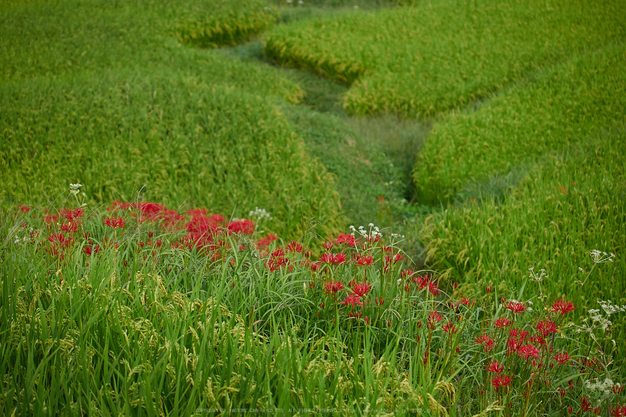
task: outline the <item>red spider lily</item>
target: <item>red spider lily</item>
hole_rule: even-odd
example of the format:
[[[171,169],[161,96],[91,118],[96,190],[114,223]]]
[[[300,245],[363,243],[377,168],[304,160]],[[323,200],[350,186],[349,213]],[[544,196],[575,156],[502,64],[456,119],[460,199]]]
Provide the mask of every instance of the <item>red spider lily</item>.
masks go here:
[[[622,405],[624,406],[617,406],[611,410],[611,416],[614,417],[625,417],[626,415],[626,405]]]
[[[451,322],[449,322],[443,326],[442,330],[447,333],[453,334],[457,332],[458,330],[455,325]]]
[[[581,396],[581,410],[584,411],[592,411],[592,409],[591,404],[589,399],[583,396],[582,398]]]
[[[354,308],[358,305],[360,308],[363,304],[360,300],[360,296],[356,294],[351,294],[347,296],[346,296],[342,303],[345,306],[350,305]]]
[[[271,234],[257,241],[257,245],[259,248],[263,248],[268,246],[274,241],[278,239],[277,235]]]
[[[561,397],[565,397],[566,393],[567,393],[566,389],[564,389],[560,387],[558,388],[557,389]]]
[[[186,212],[187,215],[194,216],[206,216],[207,214],[207,210],[205,209],[191,209]]]
[[[437,287],[437,286],[436,282],[430,281],[428,284],[428,291],[434,296],[438,296],[439,294],[439,290]]]
[[[338,264],[345,263],[346,259],[346,255],[343,253],[338,253],[333,256],[332,264],[333,263]]]
[[[502,318],[499,318],[495,321],[494,326],[498,328],[508,327],[512,322],[510,319],[504,317],[500,317]]]
[[[401,277],[404,278],[411,277],[415,272],[411,269],[403,269],[403,271],[401,273]]]
[[[232,221],[227,224],[227,227],[230,232],[236,234],[241,234],[252,235],[255,229],[255,225],[251,220],[247,219],[241,219],[243,220]]]
[[[522,304],[524,303],[516,302],[509,302],[509,304],[504,308],[516,313],[520,314],[523,313],[526,309],[526,307]]]
[[[83,248],[83,252],[89,256],[90,256],[95,253],[99,253],[100,251],[100,247],[96,245],[97,246],[91,247],[93,246],[86,246]]]
[[[322,254],[319,259],[319,262],[328,263],[332,263],[333,261],[333,254],[326,252]]]
[[[359,319],[360,318],[363,316],[362,313],[363,312],[349,312],[348,315],[348,317],[355,318]]]
[[[431,330],[435,328],[436,323],[442,321],[443,319],[439,313],[435,311],[429,313],[428,321],[428,325]]]
[[[313,263],[312,263],[310,267],[312,272],[318,271],[321,267],[322,266],[321,263],[317,262]]]
[[[532,345],[528,344],[522,346],[517,349],[517,352],[520,357],[522,357],[527,360],[532,357],[535,358],[540,358],[540,352],[538,348]]]
[[[58,247],[58,248],[62,248],[64,249],[69,247],[72,242],[72,240],[68,238],[66,238],[63,234],[59,234],[53,233],[49,235],[48,239],[51,244]]]
[[[531,342],[542,347],[546,345],[547,344],[546,340],[541,336],[537,335],[536,336],[532,336],[530,339]]]
[[[58,221],[58,217],[54,215],[44,215],[43,218],[44,222],[46,223],[48,227],[53,223],[55,223]]]
[[[475,303],[475,299],[473,299],[471,300],[464,296],[463,295],[459,301],[458,301],[454,307],[456,308],[454,309],[458,309],[460,305],[464,305],[472,308]]]
[[[427,288],[427,291],[435,296],[439,296],[439,290],[437,286],[437,282],[433,280],[430,276],[418,276],[417,277],[413,276],[411,279],[415,282],[419,289],[420,290]]]
[[[355,238],[354,236],[350,234],[345,234],[343,233],[338,236],[336,240],[336,244],[346,244],[351,247],[355,247],[356,243]]]
[[[507,341],[507,353],[510,354],[518,352],[519,348],[523,346],[523,342],[527,340],[528,332],[518,329],[514,328],[509,333],[509,337]]]
[[[385,258],[384,265],[385,263],[385,268],[389,268],[392,265],[397,263],[404,259],[399,253],[396,253],[396,254],[392,256],[388,255],[385,256]]]
[[[567,352],[562,352],[564,353],[558,353],[554,356],[554,360],[560,365],[566,365],[570,360],[570,358]]]
[[[296,242],[297,241],[293,241],[287,246],[287,250],[291,252],[300,253],[304,252],[303,251],[303,246]]]
[[[368,282],[364,282],[364,283],[354,285],[353,288],[354,293],[358,295],[359,296],[364,297],[370,292],[372,287],[371,286]]]
[[[506,387],[511,385],[512,380],[510,376],[502,375],[498,375],[492,379],[492,384],[497,391],[500,388]]]
[[[122,203],[121,201],[117,200],[112,202],[112,206],[106,207],[107,211],[111,211],[122,210],[130,208],[131,204],[129,203]]]
[[[334,243],[330,242],[325,242],[321,245],[328,251],[334,246]]]
[[[62,252],[70,247],[74,240],[66,237],[62,234],[53,233],[49,235],[48,240],[50,243],[50,247],[45,248],[46,251],[52,255],[58,256],[62,259],[64,258],[64,254]]]
[[[215,236],[219,233],[218,224],[214,222],[209,218],[204,216],[194,216],[190,222],[186,224],[186,229],[189,233],[198,234],[207,234]]]
[[[319,261],[325,263],[332,263],[337,264],[344,263],[346,260],[346,255],[342,253],[339,253],[334,255],[330,253],[326,252],[320,257]]]
[[[615,395],[618,395],[622,393],[624,389],[624,385],[616,384],[614,386],[613,384],[612,390]]]
[[[556,324],[549,319],[547,319],[543,321],[539,321],[536,326],[536,329],[544,338],[549,336],[552,333],[556,333],[557,331]]]
[[[504,370],[504,366],[500,364],[500,363],[496,361],[492,361],[487,369],[488,372],[499,374]]]
[[[70,233],[76,233],[78,230],[78,224],[77,224],[73,222],[69,222],[66,224],[61,226],[60,230],[63,231]]]
[[[487,293],[491,293],[493,291],[493,287],[491,286],[486,286],[486,291]]]
[[[561,313],[559,314],[564,315],[567,313],[574,311],[574,307],[572,303],[564,300],[557,300],[552,306],[552,310],[550,310],[554,313]]]
[[[137,202],[132,204],[131,203],[131,207],[137,209],[143,213],[150,214],[156,213],[168,210],[166,206],[157,203],[151,202]]]
[[[273,272],[288,265],[288,259],[284,257],[284,249],[280,248],[272,252],[269,260],[265,264],[266,268]]]
[[[493,349],[494,345],[494,340],[488,335],[480,335],[475,339],[475,343],[482,345],[483,345],[484,352],[488,353],[489,352]]]
[[[78,218],[83,217],[84,213],[84,209],[82,208],[78,208],[74,209],[63,209],[59,210],[59,214],[68,220],[68,222],[71,222]]]
[[[343,284],[344,283],[336,281],[338,282],[329,282],[325,285],[324,289],[326,294],[330,294],[332,293],[334,295],[338,292],[344,288]]]
[[[208,219],[212,222],[217,224],[221,224],[225,219],[224,217],[220,215],[214,214]]]
[[[125,224],[124,220],[121,218],[111,218],[107,217],[104,222],[104,224],[113,228],[122,228],[126,225]]]
[[[570,416],[573,412],[573,406],[569,406],[567,409],[568,416],[569,414]]]
[[[362,266],[367,266],[372,265],[373,261],[373,260],[372,256],[361,256],[357,258],[357,265]]]
[[[384,299],[381,297],[376,297],[375,299],[375,303],[379,306],[385,305],[384,304]]]

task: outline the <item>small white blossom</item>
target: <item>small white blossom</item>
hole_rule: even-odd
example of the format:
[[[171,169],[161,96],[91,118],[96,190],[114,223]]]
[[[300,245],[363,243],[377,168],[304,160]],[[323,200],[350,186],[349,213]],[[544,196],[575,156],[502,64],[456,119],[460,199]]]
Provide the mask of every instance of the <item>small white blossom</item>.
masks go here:
[[[614,253],[610,253],[602,252],[596,249],[595,249],[590,252],[590,254],[595,264],[602,263],[613,262],[615,257]]]
[[[534,267],[530,267],[529,269],[530,273],[529,278],[537,282],[541,282],[543,279],[548,278],[548,275],[546,274],[545,269],[541,269],[539,274],[535,273],[534,271]]]
[[[611,393],[614,383],[611,379],[607,377],[603,382],[600,382],[598,378],[596,378],[593,380],[589,380],[585,381],[585,385],[587,389],[593,393],[597,391],[604,398],[608,397]]]
[[[70,184],[70,193],[75,196],[76,196],[80,193],[80,189],[82,186],[82,184],[78,183],[74,184]]]
[[[613,305],[611,300],[607,300],[605,301],[598,301],[604,311],[607,315],[608,316],[612,316],[610,315],[618,313],[622,312],[626,312],[626,305],[621,306],[615,305]]]
[[[272,219],[271,215],[265,209],[261,209],[258,207],[256,207],[255,210],[251,210],[249,213],[250,218],[251,217],[255,217],[259,220],[266,218],[270,221]]]

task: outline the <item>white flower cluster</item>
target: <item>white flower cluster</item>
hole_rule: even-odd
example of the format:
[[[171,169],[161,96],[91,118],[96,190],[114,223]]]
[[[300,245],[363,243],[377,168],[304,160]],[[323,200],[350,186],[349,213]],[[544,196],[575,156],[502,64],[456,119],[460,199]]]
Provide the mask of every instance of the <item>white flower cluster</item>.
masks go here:
[[[255,210],[251,210],[249,213],[250,218],[251,217],[255,217],[259,220],[266,218],[270,221],[272,219],[271,215],[265,209],[261,209],[258,207],[256,207]]]
[[[584,324],[577,332],[584,331],[591,333],[595,328],[602,328],[603,331],[605,331],[612,326],[612,322],[609,320],[603,317],[599,309],[590,309],[589,312],[590,317],[582,320]],[[591,322],[588,321],[591,320]]]
[[[590,252],[590,254],[595,264],[602,263],[613,262],[615,257],[615,254],[611,253],[602,252],[596,249],[595,249]]]
[[[626,312],[626,305],[620,306],[612,304],[612,300],[608,300],[604,301],[598,301],[604,311],[607,315],[608,316],[612,316],[610,315],[618,313],[622,312]]]
[[[82,184],[78,183],[74,184],[70,184],[70,193],[75,196],[79,194],[80,193],[80,189],[82,186]]]
[[[548,275],[546,274],[545,269],[541,269],[539,274],[535,273],[534,271],[534,267],[530,267],[529,269],[530,273],[529,278],[537,282],[541,282],[543,279],[548,278]]]
[[[29,227],[25,232],[25,234],[21,237],[17,234],[16,234],[14,242],[14,244],[19,245],[23,243],[33,243],[34,239],[32,238],[32,234],[35,230],[31,227]]]
[[[604,397],[608,397],[611,393],[612,389],[614,385],[613,381],[608,377],[601,383],[597,377],[593,380],[589,380],[585,381],[585,385],[587,389],[593,393],[597,391],[599,393]]]
[[[383,236],[378,227],[376,227],[373,223],[369,223],[368,228],[369,226],[369,230],[366,230],[364,226],[359,226],[358,230],[353,226],[348,227],[352,230],[353,233],[357,233],[357,232],[363,237],[370,241],[376,239],[376,237],[382,237]]]

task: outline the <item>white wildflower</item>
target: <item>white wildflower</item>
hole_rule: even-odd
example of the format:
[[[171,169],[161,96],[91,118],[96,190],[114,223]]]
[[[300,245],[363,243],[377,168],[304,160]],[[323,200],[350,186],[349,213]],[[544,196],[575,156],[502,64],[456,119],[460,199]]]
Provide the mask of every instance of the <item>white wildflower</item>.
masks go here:
[[[539,274],[538,274],[534,271],[534,267],[530,267],[529,269],[530,273],[529,278],[537,282],[540,282],[544,279],[549,277],[546,273],[545,269],[541,269]]]
[[[82,186],[82,184],[78,183],[74,184],[70,184],[70,193],[75,196],[76,196],[80,193],[80,189]]]
[[[597,377],[593,380],[589,380],[585,381],[585,385],[588,390],[592,392],[597,392],[604,398],[608,397],[611,393],[614,383],[611,379],[607,377],[602,383]]]
[[[622,312],[626,312],[626,305],[621,306],[615,305],[613,305],[611,300],[605,300],[607,301],[601,300],[603,301],[598,301],[604,311],[607,315],[608,316],[612,316],[610,315]]]
[[[595,264],[602,263],[613,262],[615,257],[614,253],[610,253],[602,252],[596,249],[595,249],[590,252],[590,254]]]
[[[270,214],[265,209],[261,209],[258,207],[256,207],[255,210],[251,210],[248,216],[257,218],[257,220],[261,220],[265,218],[269,220],[273,219],[272,218]]]

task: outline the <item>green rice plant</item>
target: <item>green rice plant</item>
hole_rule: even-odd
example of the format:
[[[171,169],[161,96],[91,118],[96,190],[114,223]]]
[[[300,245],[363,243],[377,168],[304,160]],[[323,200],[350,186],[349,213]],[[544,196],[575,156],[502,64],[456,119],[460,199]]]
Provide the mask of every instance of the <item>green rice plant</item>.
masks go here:
[[[385,10],[374,13],[356,13],[277,27],[267,37],[265,51],[268,58],[283,65],[298,66],[352,85],[343,101],[348,112],[358,114],[394,113],[409,117],[429,117],[443,111],[465,106],[494,92],[534,72],[579,53],[599,48],[624,38],[626,28],[619,0],[605,0],[591,3],[577,0],[549,1],[440,0],[420,4],[414,7]]]
[[[181,42],[189,43],[203,47],[232,46],[246,41],[270,27],[279,17],[278,9],[269,5],[266,1],[258,0],[235,1],[231,0],[212,0],[208,1],[188,3],[180,1],[183,11],[177,11],[173,31]],[[172,7],[168,1],[167,7]]]
[[[552,152],[557,152],[595,134],[615,122],[623,121],[626,108],[626,47],[618,46],[578,57],[553,69],[531,81],[520,84],[497,96],[478,111],[453,114],[434,127],[420,154],[413,173],[419,202],[429,204],[452,201],[458,192],[494,178],[498,179],[513,172],[523,173],[535,161]]]
[[[550,293],[568,297],[583,308],[596,308],[598,300],[613,299],[623,303],[625,267],[624,248],[626,228],[624,150],[626,135],[624,125],[620,124],[609,130],[597,132],[561,154],[551,154],[535,165],[515,189],[500,202],[490,199],[469,201],[464,206],[453,206],[423,219],[420,232],[422,240],[427,242],[428,264],[438,269],[450,279],[478,285],[497,285],[502,282],[519,290],[523,287],[530,268],[545,269],[550,277],[542,285]],[[573,254],[589,252],[594,249],[616,253],[616,259],[609,267],[597,272],[581,292],[579,283],[588,273],[591,263],[579,264]]]
[[[70,182],[88,184],[85,190],[93,204],[119,199],[134,200],[138,195],[157,196],[170,205],[204,205],[240,218],[258,205],[268,210],[275,219],[269,229],[288,237],[307,228],[311,219],[325,222],[324,228],[334,229],[340,220],[339,205],[332,179],[318,162],[310,160],[288,123],[272,103],[232,88],[219,87],[198,83],[195,79],[175,78],[169,73],[154,73],[148,78],[141,71],[101,75],[97,78],[75,77],[70,83],[41,81],[2,86],[2,102],[0,160],[3,184],[1,198],[34,203],[42,196],[53,205],[59,204],[57,199]]]
[[[70,2],[45,4],[38,10],[31,4],[4,10],[0,47],[8,56],[0,89],[0,122],[1,128],[0,163],[5,186],[0,191],[1,198],[32,202],[42,197],[53,203],[68,183],[88,183],[95,188],[86,190],[93,203],[122,199],[133,200],[140,194],[158,195],[169,204],[206,204],[234,216],[243,216],[258,205],[270,211],[276,220],[269,229],[288,236],[297,230],[305,230],[312,221],[323,221],[330,230],[340,222],[339,203],[331,179],[319,162],[310,160],[302,144],[276,106],[279,96],[294,103],[302,98],[302,90],[295,84],[259,64],[238,62],[225,56],[182,46],[166,36],[164,11],[153,5],[142,9],[140,4],[113,4],[97,2],[78,4]]]
[[[187,2],[157,5],[161,3],[81,1],[65,0],[61,2],[30,3],[3,11],[0,15],[0,52],[6,59],[0,69],[1,83],[40,77],[49,78],[70,77],[76,74],[87,73],[95,79],[99,71],[136,69],[142,71],[170,71],[209,85],[225,85],[234,86],[257,95],[274,95],[282,97],[293,104],[302,100],[302,91],[297,85],[261,65],[249,62],[243,63],[209,51],[182,47],[178,41],[168,35],[171,22]]]

